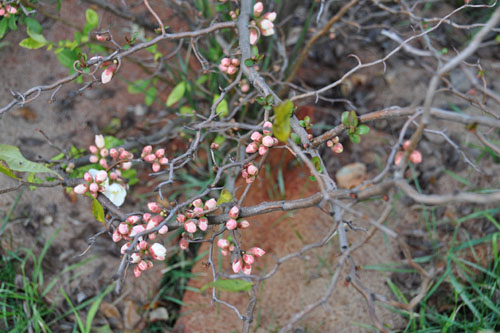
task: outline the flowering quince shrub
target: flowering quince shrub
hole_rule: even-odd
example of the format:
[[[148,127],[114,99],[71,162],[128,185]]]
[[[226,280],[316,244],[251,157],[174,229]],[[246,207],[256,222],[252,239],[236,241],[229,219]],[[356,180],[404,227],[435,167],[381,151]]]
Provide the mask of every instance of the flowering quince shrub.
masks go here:
[[[232,311],[243,321],[243,331],[248,332],[253,322],[258,288],[285,263],[323,246],[337,236],[339,247],[327,253],[338,262],[330,285],[321,298],[279,324],[287,332],[333,294],[340,276],[366,299],[372,321],[379,331],[388,331],[376,315],[374,299],[409,312],[423,299],[429,285],[446,277],[436,275],[439,269],[413,260],[404,238],[385,221],[402,194],[423,205],[496,204],[500,199],[497,189],[469,189],[450,194],[434,194],[432,187],[414,189],[420,173],[424,173],[430,150],[419,144],[428,135],[441,136],[471,169],[480,172],[482,166],[467,156],[465,142],[454,142],[446,130],[432,129],[434,119],[459,126],[461,139],[466,131],[484,151],[499,153],[500,149],[490,138],[500,126],[492,104],[499,101],[475,52],[494,43],[490,31],[498,32],[500,7],[465,3],[443,18],[428,18],[422,2],[385,4],[353,0],[348,2],[314,1],[315,7],[303,8],[312,2],[298,2],[308,17],[279,12],[291,3],[284,1],[221,0],[182,2],[183,14],[190,16],[184,31],[164,26],[166,21],[147,0],[142,3],[152,22],[136,19],[130,35],[118,32],[93,9],[85,9],[85,25],[66,40],[54,41],[46,39],[32,9],[23,1],[0,1],[0,39],[17,28],[18,23],[25,24],[28,37],[19,44],[27,49],[48,48],[70,73],[54,83],[32,87],[23,93],[12,90],[12,100],[0,109],[0,115],[18,106],[34,103],[49,90],[51,104],[62,85],[76,85],[77,92],[116,85],[125,80],[130,94],[144,94],[144,104],[149,107],[140,137],[133,137],[127,129],[119,129],[117,137],[97,135],[88,149],[71,146],[52,158],[39,163],[27,160],[16,146],[0,144],[0,173],[20,183],[18,187],[2,189],[2,194],[24,186],[61,187],[89,199],[94,217],[105,225],[108,238],[120,247],[121,261],[117,270],[116,289],[119,293],[128,268],[139,278],[169,258],[171,247],[193,252],[193,243],[208,243],[211,275],[212,300]],[[421,292],[405,305],[367,289],[360,281],[356,253],[376,232],[395,240],[409,265],[422,277]],[[309,239],[302,249],[279,258],[263,243],[249,244],[248,235],[255,232],[250,217],[276,211],[292,211],[314,207],[330,214],[332,221],[322,232],[324,239]],[[385,105],[380,111],[351,91],[364,85],[362,69],[394,71],[392,59],[404,52],[416,65],[423,63],[429,83],[420,105]],[[304,181],[316,194],[292,200],[284,192],[282,200],[249,205],[244,202],[249,192],[259,190],[262,175],[278,152],[286,153],[305,173]],[[305,62],[328,44],[344,45],[352,52],[333,56],[339,64],[331,83],[309,80],[326,66],[321,61]],[[380,171],[364,171],[355,185],[340,186],[339,176],[366,156],[362,148],[375,155]],[[350,48],[359,41],[370,44],[374,37],[366,34],[366,17],[372,26],[391,26],[390,30],[376,31],[377,43],[368,46],[385,55],[369,63]],[[466,44],[446,46],[455,53],[437,52],[446,39],[434,36],[444,24],[450,29],[475,30]],[[480,111],[482,115],[461,113],[438,108],[434,97],[446,91]],[[127,193],[148,176],[155,197],[130,208]],[[246,312],[218,297],[217,289],[234,292],[246,291],[251,295]],[[144,77],[132,77],[122,64],[132,59],[140,64]],[[472,88],[464,92],[457,88],[452,71],[460,71]],[[454,15],[465,10],[489,10],[487,19],[477,23],[474,15]],[[378,200],[386,207],[377,217],[362,204]],[[369,236],[357,245],[345,230],[367,231]],[[371,130],[371,122],[391,121],[391,131]],[[357,60],[341,76],[340,56]],[[412,20],[411,27],[396,20]],[[332,170],[330,159],[341,170]],[[295,21],[302,20],[299,34]],[[384,134],[383,142],[373,139]],[[444,6],[428,2],[444,11]],[[385,100],[407,100],[389,97]]]

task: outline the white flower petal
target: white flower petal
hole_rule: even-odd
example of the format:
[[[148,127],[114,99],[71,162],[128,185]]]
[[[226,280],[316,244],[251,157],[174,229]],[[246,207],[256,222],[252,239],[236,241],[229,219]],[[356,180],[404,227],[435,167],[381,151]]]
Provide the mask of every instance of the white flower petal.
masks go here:
[[[121,185],[116,183],[114,183],[108,186],[104,186],[104,190],[103,194],[115,205],[119,207],[123,204],[127,193],[125,188]]]

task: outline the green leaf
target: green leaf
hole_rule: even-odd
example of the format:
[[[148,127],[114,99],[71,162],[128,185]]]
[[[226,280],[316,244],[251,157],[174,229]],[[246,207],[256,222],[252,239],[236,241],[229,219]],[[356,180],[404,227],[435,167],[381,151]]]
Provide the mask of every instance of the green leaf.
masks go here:
[[[349,127],[348,119],[349,115],[349,113],[350,112],[346,111],[342,113],[341,117],[341,121],[343,125],[347,128]]]
[[[8,22],[8,27],[12,30],[17,30],[17,26],[16,21],[17,16],[13,15],[11,15],[10,17],[9,15]]]
[[[226,189],[222,189],[219,199],[217,201],[217,205],[219,206],[224,203],[231,202],[232,198],[232,195],[230,191]]]
[[[255,61],[253,59],[249,58],[244,61],[244,62],[247,67],[250,67],[254,65]]]
[[[300,141],[300,136],[295,133],[291,133],[291,138],[296,144],[300,144],[301,140]]]
[[[215,143],[221,145],[225,142],[226,139],[225,136],[218,134],[214,140],[212,141]]]
[[[28,182],[35,183],[39,183],[37,184],[43,183],[43,180],[37,177],[35,173],[29,173],[27,179]],[[30,185],[29,187],[30,191],[34,191],[37,187],[33,185]]]
[[[194,109],[190,106],[182,106],[180,109],[180,113],[184,115],[192,115],[194,113]]]
[[[40,42],[30,37],[23,40],[19,43],[20,46],[29,49],[37,49],[42,47],[46,45],[46,42]],[[39,35],[42,37],[44,36]]]
[[[12,171],[12,170],[5,166],[1,163],[0,164],[0,172],[8,176],[17,180],[19,179],[19,178],[15,176],[15,175]]]
[[[185,92],[186,88],[186,82],[182,81],[174,87],[174,88],[168,97],[166,103],[166,107],[170,107],[179,101],[183,96]]]
[[[224,117],[228,115],[229,111],[228,104],[226,100],[224,99],[217,105],[216,110],[216,114],[223,118]],[[220,96],[220,95],[216,94],[214,97],[213,102],[211,103],[215,103]]]
[[[195,82],[197,83],[195,84],[202,85],[208,80],[208,76],[206,75],[201,75]]]
[[[352,142],[358,144],[356,143],[360,143],[361,139],[360,135],[356,134],[349,134],[349,137],[351,141]]]
[[[358,126],[357,127],[355,133],[359,135],[367,135],[365,134],[369,133],[370,129],[367,125],[360,125]]]
[[[67,48],[63,48],[57,53],[57,57],[60,63],[64,66],[70,69],[73,69],[73,63],[77,60],[77,56],[78,56],[76,52],[71,50]]]
[[[105,223],[105,217],[104,210],[102,206],[96,198],[93,198],[92,206],[91,209],[93,214],[97,221],[104,223]]]
[[[7,30],[8,24],[8,19],[6,18],[2,18],[0,21],[0,38],[1,40],[4,36]]]
[[[41,34],[42,32],[42,27],[39,23],[39,22],[34,19],[30,17],[26,17],[25,19],[25,23],[28,29],[33,33],[37,34]],[[29,35],[29,32],[28,33]]]
[[[273,133],[276,138],[283,142],[287,141],[290,135],[291,130],[290,125],[290,119],[294,106],[293,102],[288,100],[274,107],[275,116],[276,116],[274,121],[273,128]]]
[[[110,149],[124,144],[124,141],[113,136],[106,136],[104,137],[105,143],[105,148]]]
[[[0,160],[5,161],[10,169],[14,171],[26,172],[43,173],[51,173],[56,175],[60,178],[59,174],[41,164],[26,160],[19,150],[18,147],[4,144],[0,144]]]
[[[350,125],[350,126],[355,127],[358,125],[358,118],[355,112],[356,111],[350,110],[348,114],[348,121]]]
[[[150,80],[148,79],[141,79],[143,80],[138,80],[128,85],[128,92],[132,94],[134,94],[143,93],[146,89],[150,82]]]
[[[91,332],[92,325],[94,318],[97,313],[99,309],[99,307],[104,297],[114,289],[114,283],[108,286],[105,291],[100,294],[93,303],[88,312],[86,320],[86,326],[87,332]]]
[[[130,168],[131,169],[123,170],[122,171],[122,177],[128,179],[127,185],[132,186],[138,183],[139,181],[138,177],[137,176],[137,171],[136,169]]]
[[[220,280],[213,281],[203,286],[201,289],[202,293],[205,290],[210,287],[214,287],[219,290],[222,290],[231,292],[235,292],[248,291],[252,288],[253,284],[249,282],[239,279],[218,279]]]
[[[322,166],[320,158],[318,156],[314,156],[316,157],[313,157],[312,161],[316,170],[319,172],[322,172]]]
[[[145,96],[145,103],[147,106],[151,106],[155,100],[156,98],[157,91],[156,87],[151,87],[146,91]]]
[[[98,22],[99,20],[98,15],[95,11],[91,9],[87,9],[86,12],[86,18],[87,22],[91,28],[90,30],[98,26]]]

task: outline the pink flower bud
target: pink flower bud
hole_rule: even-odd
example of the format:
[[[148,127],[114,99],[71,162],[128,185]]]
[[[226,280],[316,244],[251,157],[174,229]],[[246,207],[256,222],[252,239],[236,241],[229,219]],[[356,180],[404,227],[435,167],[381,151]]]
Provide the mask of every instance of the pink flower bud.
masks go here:
[[[235,246],[234,245],[230,245],[229,250],[231,252],[233,252],[235,250]]]
[[[242,176],[243,178],[247,178],[249,176],[247,171],[248,170],[244,169],[242,171]]]
[[[102,158],[101,158],[99,162],[100,165],[104,168],[108,168],[108,165],[106,159]]]
[[[104,148],[102,150],[101,148],[100,154],[103,158],[104,157],[108,156],[109,152],[108,149]]]
[[[149,250],[153,259],[158,260],[160,261],[165,260],[166,252],[167,251],[165,247],[162,244],[158,243],[154,243],[150,248],[150,250]]]
[[[148,235],[148,239],[151,240],[157,239],[155,238],[157,237],[156,233],[152,233]]]
[[[103,135],[95,135],[95,143],[97,147],[97,148],[101,149],[104,148],[105,144],[105,141]]]
[[[202,209],[204,208],[199,207],[195,207],[193,210],[194,216],[200,216],[202,215],[204,210]]]
[[[262,140],[262,144],[266,147],[271,147],[273,146],[274,142],[273,138],[270,136],[264,136],[264,138]]]
[[[154,164],[153,162],[152,169],[154,172],[158,172],[159,171],[161,167],[159,163],[155,162]]]
[[[267,29],[262,31],[262,35],[268,37],[266,36],[270,36],[274,34],[275,32],[274,28],[269,28],[271,29]]]
[[[148,222],[151,220],[152,216],[150,213],[144,213],[142,217],[142,220],[147,223]]]
[[[417,164],[421,163],[422,161],[422,157],[421,153],[417,150],[414,150],[411,154],[409,158],[412,163]]]
[[[6,5],[6,8],[9,14],[16,14],[17,12],[17,8],[8,5],[7,7]]]
[[[221,250],[221,254],[222,256],[226,256],[230,253],[226,250]]]
[[[128,242],[128,243],[123,244],[120,250],[120,252],[122,255],[125,254],[125,253],[128,249],[130,247],[131,243]]]
[[[147,262],[143,260],[141,260],[137,265],[141,271],[143,271],[147,270],[148,266]]]
[[[228,240],[226,239],[222,238],[218,240],[217,245],[219,248],[223,249],[228,248],[230,244]]]
[[[254,141],[259,143],[262,138],[262,134],[259,132],[256,131],[252,133],[250,138]]]
[[[242,268],[242,264],[241,259],[234,259],[233,263],[232,264],[232,268],[234,273],[238,273],[241,269]]]
[[[251,273],[252,268],[251,265],[244,265],[242,269],[242,272],[246,275],[250,275]]]
[[[238,224],[238,228],[245,229],[249,227],[250,225],[250,223],[246,220],[242,220],[244,221],[240,221]]]
[[[220,145],[217,143],[213,142],[210,147],[212,150],[216,150],[219,149]]]
[[[231,64],[236,67],[240,65],[240,60],[236,58],[232,58],[234,59],[231,59]]]
[[[152,146],[150,145],[146,146],[145,146],[142,151],[141,156],[143,158],[148,155],[151,154],[152,150]]]
[[[274,27],[274,25],[270,20],[266,19],[262,19],[264,20],[260,21],[260,26],[263,30],[267,30],[275,28]]]
[[[246,148],[246,153],[251,154],[252,154],[258,151],[258,145],[254,142],[250,143]]]
[[[258,32],[254,29],[250,29],[250,43],[251,45],[255,45],[257,43],[258,39]]]
[[[258,173],[258,169],[255,165],[251,164],[250,164],[247,169],[248,174],[252,176],[256,175]]]
[[[206,231],[208,227],[208,219],[204,217],[202,218],[200,218],[198,222],[198,226],[201,231]]]
[[[87,192],[88,188],[87,184],[80,184],[74,187],[74,192],[78,194],[83,194]]]
[[[89,151],[93,154],[97,154],[98,150],[98,148],[96,146],[92,145],[90,146],[89,147]]]
[[[238,19],[237,18],[237,15],[235,11],[233,10],[232,9],[229,13],[230,17],[234,20]]]
[[[264,9],[264,6],[262,2],[258,2],[254,5],[253,10],[253,15],[257,17],[261,15]]]
[[[250,89],[250,85],[245,83],[240,85],[241,89],[242,92],[245,93],[249,91]]]
[[[156,159],[156,155],[152,154],[150,154],[146,156],[145,155],[144,160],[149,163],[153,163]]]
[[[3,8],[0,8],[0,16],[5,16],[6,12],[7,11]]]
[[[101,183],[105,181],[106,180],[108,175],[106,171],[104,170],[99,170],[95,177],[95,182],[97,183]]]
[[[258,151],[259,155],[263,156],[264,155],[267,153],[268,149],[268,148],[264,146],[260,146]]]
[[[138,253],[132,253],[130,257],[130,263],[135,263],[133,264],[140,262],[142,258],[141,257]]]
[[[253,254],[256,257],[260,257],[264,255],[266,252],[262,249],[258,247],[254,247],[250,249],[246,252]]]
[[[132,216],[127,217],[126,221],[130,223],[131,224],[135,224],[140,221],[140,216],[136,215],[132,215]]]
[[[118,231],[123,235],[127,235],[129,232],[129,225],[126,223],[123,222],[119,224]]]
[[[227,66],[223,66],[221,63],[218,67],[221,72],[227,72],[228,67]]]
[[[112,238],[113,242],[120,242],[118,241],[122,240],[122,236],[119,232],[118,230],[115,230],[112,235]]]
[[[103,84],[105,84],[111,81],[112,77],[113,77],[113,73],[115,69],[114,66],[110,66],[104,70],[101,75],[101,80]]]
[[[184,223],[186,220],[186,216],[182,214],[178,214],[176,219],[178,219],[176,220],[180,223]]]
[[[95,183],[91,183],[89,187],[89,189],[90,191],[95,193],[99,191],[99,185]]]
[[[133,271],[136,278],[141,277],[139,276],[143,273],[142,272],[138,266],[137,264],[136,267],[135,265]]]
[[[160,159],[159,162],[161,165],[167,165],[169,162],[168,158],[164,157]]]
[[[337,143],[331,148],[334,153],[342,153],[343,151],[343,145],[341,143]]]
[[[95,36],[98,41],[106,41],[106,37],[102,34],[96,34],[96,36]]]
[[[252,183],[255,181],[256,177],[254,176],[250,176],[246,178],[246,182],[247,184]]]
[[[121,168],[124,170],[127,170],[131,168],[132,166],[132,162],[125,162],[121,164]]]
[[[156,228],[156,223],[155,225],[154,221],[150,220],[147,224],[146,226],[146,230],[149,230],[154,228],[155,226]]]
[[[191,233],[195,233],[197,229],[196,225],[194,221],[195,220],[187,220],[189,221],[184,224],[184,228],[187,232]]]
[[[212,210],[216,208],[217,207],[217,203],[215,199],[213,198],[212,198],[205,202],[204,209],[207,210]]]
[[[152,268],[153,266],[153,262],[151,261],[147,261],[148,269]]]
[[[89,159],[91,163],[97,163],[99,159],[98,158],[96,155],[91,155]]]
[[[402,144],[404,150],[407,150],[409,147],[411,143],[411,142],[410,140],[406,140],[403,144],[403,146]]]
[[[154,213],[159,213],[163,210],[157,202],[149,202],[147,205],[149,210]]]
[[[158,233],[162,235],[167,233],[168,231],[169,230],[167,225],[162,226],[159,230]]]
[[[327,147],[331,148],[332,146],[333,148],[334,142],[332,140],[328,140],[326,143]]]
[[[113,171],[114,172],[111,172],[109,176],[111,180],[117,180],[119,177],[117,173]]]
[[[396,154],[394,162],[397,167],[401,162],[404,155],[404,152],[400,151]]]
[[[189,246],[189,245],[188,241],[184,238],[181,238],[180,243],[179,241],[179,245],[182,250],[186,250]]]
[[[337,136],[335,136],[332,140],[333,143],[335,144],[339,142],[339,137]]]
[[[229,67],[227,66],[231,65],[231,61],[230,59],[226,57],[227,58],[223,58],[221,61],[221,65],[226,66],[224,67]]]
[[[263,124],[264,129],[263,132],[266,135],[270,135],[272,132],[272,128],[273,126],[271,122],[267,121]],[[269,129],[266,129],[267,128]]]
[[[157,215],[153,217],[152,220],[155,224],[156,225],[160,224],[163,221],[163,217],[161,215]]]
[[[203,207],[203,203],[201,199],[198,199],[194,200],[192,204],[193,204],[194,207],[199,207],[199,208]]]
[[[247,265],[251,265],[253,264],[255,260],[253,255],[246,253],[248,254],[243,255],[243,260]]]
[[[132,229],[129,235],[129,237],[134,237],[138,234],[146,230],[144,225],[135,225]]]
[[[121,160],[125,160],[129,159],[130,155],[129,152],[125,151],[122,151],[119,156],[120,161]]]
[[[147,249],[148,245],[147,241],[146,241],[143,240],[139,242],[137,246],[139,248],[137,249],[143,250]]]
[[[155,154],[157,158],[161,158],[164,157],[165,151],[165,149],[161,148],[163,149],[158,149]]]
[[[230,210],[228,215],[229,215],[230,218],[234,219],[238,218],[239,212],[239,208],[237,206],[233,206]]]
[[[232,230],[236,229],[237,225],[237,224],[236,220],[232,219],[229,219],[226,223],[226,227],[228,230]]]
[[[264,13],[263,18],[268,20],[272,22],[275,21],[275,20],[277,16],[276,12],[269,12],[265,14]]]
[[[236,73],[237,72],[237,68],[235,66],[232,65],[228,66],[227,73],[227,74],[232,75]]]

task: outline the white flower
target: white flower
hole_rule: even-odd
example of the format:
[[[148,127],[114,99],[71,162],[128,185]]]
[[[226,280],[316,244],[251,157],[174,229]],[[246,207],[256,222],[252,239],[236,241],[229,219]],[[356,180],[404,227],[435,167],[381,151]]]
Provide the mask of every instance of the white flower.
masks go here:
[[[153,258],[153,259],[162,261],[163,260],[165,259],[166,251],[167,251],[165,247],[162,245],[158,243],[154,243],[150,248],[150,252]]]
[[[116,183],[114,183],[108,186],[106,186],[105,184],[103,194],[115,205],[119,207],[123,204],[127,193],[125,188],[121,185]]]
[[[105,141],[103,135],[95,135],[95,142],[96,146],[100,149],[104,148],[105,144]]]

